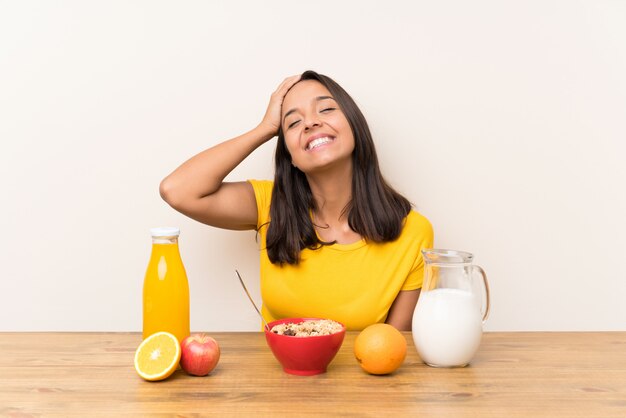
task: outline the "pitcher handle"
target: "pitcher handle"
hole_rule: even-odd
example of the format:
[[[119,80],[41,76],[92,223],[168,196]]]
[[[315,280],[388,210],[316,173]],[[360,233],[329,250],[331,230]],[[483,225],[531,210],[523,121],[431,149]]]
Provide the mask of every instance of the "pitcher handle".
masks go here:
[[[482,320],[483,324],[484,324],[489,314],[490,308],[490,295],[488,282],[487,277],[485,271],[479,266],[474,264],[473,268],[478,270],[480,273],[482,277],[484,285],[485,293],[485,312],[484,312]]]

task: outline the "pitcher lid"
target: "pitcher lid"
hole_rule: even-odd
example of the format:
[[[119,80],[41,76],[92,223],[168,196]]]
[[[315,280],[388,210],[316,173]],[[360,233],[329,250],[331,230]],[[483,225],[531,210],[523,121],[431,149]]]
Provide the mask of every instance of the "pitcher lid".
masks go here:
[[[445,249],[423,249],[422,252],[425,261],[433,263],[471,263],[474,257],[472,253],[461,251]]]

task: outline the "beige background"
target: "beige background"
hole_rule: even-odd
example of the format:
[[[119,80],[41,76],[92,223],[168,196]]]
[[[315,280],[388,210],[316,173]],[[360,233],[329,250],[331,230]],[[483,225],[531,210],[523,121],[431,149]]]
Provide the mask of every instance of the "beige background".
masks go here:
[[[236,280],[234,269],[238,268],[258,299],[258,263],[254,232],[219,231],[191,221],[169,208],[158,196],[159,180],[192,154],[253,127],[262,117],[270,94],[284,77],[311,68],[337,79],[360,104],[374,133],[384,173],[434,223],[437,246],[472,251],[491,279],[493,306],[487,330],[626,330],[626,143],[626,1],[420,1],[270,2],[242,1],[185,2],[149,1],[67,2],[0,1],[0,232],[0,330],[140,330],[141,288],[150,250],[150,226],[180,225],[182,254],[190,280],[193,330],[257,330],[258,321]],[[229,179],[271,178],[274,140],[254,153]]]

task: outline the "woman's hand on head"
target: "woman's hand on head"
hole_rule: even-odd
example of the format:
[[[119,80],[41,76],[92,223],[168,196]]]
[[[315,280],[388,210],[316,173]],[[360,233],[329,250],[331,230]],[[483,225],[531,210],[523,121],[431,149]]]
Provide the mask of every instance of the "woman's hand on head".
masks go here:
[[[281,125],[281,117],[282,105],[285,95],[293,85],[300,81],[301,75],[295,75],[285,79],[272,94],[270,100],[269,104],[261,124],[271,129],[275,136],[277,134]]]

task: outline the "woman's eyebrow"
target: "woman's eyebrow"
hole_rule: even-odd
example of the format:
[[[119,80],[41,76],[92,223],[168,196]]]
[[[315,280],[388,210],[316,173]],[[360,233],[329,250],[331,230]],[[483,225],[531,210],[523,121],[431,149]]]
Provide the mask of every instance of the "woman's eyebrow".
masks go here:
[[[294,107],[293,109],[292,109],[285,113],[285,114],[283,118],[283,124],[285,120],[290,114],[291,114],[297,111],[296,110]]]
[[[335,99],[331,96],[319,96],[314,99],[317,101],[318,101],[330,99],[334,101]],[[297,109],[295,108],[293,108],[288,111],[285,114],[283,118],[283,123],[287,117],[288,116],[293,113],[297,111]]]

